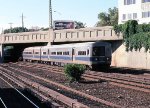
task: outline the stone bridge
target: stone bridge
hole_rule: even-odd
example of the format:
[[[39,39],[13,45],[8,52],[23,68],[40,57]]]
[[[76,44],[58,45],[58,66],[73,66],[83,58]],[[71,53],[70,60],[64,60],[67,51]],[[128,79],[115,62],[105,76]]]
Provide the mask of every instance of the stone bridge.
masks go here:
[[[122,36],[117,36],[114,31],[113,28],[114,27],[108,26],[104,27],[97,27],[89,28],[75,29],[57,30],[42,31],[32,32],[17,33],[1,34],[0,37],[0,43],[3,44],[21,43],[25,43],[48,42],[73,42],[86,41],[90,41],[107,40],[122,40]]]

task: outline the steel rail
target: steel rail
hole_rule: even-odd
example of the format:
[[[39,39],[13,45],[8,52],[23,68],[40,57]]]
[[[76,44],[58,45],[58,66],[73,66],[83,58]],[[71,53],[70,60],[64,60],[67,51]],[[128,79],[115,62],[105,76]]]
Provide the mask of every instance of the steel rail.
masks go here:
[[[12,85],[11,84],[1,77],[0,78],[1,79],[11,87],[15,90],[27,100],[34,106],[36,107],[34,108],[41,108],[39,107],[33,102],[23,94],[17,89]]]
[[[7,108],[5,103],[4,102],[0,96],[0,100],[5,108]]]

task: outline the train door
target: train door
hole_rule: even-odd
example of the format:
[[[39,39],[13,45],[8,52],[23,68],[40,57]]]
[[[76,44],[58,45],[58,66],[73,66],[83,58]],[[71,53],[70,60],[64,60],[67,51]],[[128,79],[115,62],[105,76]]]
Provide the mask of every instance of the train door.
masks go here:
[[[91,61],[90,54],[90,48],[88,46],[86,55],[88,59],[88,63],[89,62]]]
[[[76,60],[75,59],[75,48],[72,48],[72,61]]]
[[[39,52],[39,59],[40,63],[41,61],[42,57],[41,59],[42,53],[42,47],[40,47]]]
[[[49,48],[47,52],[48,60],[50,60],[50,53]]]
[[[34,58],[34,49],[33,47],[32,58]]]

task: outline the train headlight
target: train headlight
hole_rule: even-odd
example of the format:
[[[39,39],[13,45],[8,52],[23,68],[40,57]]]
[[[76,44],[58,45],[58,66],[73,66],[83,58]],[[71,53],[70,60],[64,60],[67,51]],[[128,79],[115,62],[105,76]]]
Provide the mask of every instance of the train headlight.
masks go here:
[[[110,59],[111,58],[107,57],[106,60],[109,61]]]
[[[95,61],[98,61],[98,58],[95,58]]]

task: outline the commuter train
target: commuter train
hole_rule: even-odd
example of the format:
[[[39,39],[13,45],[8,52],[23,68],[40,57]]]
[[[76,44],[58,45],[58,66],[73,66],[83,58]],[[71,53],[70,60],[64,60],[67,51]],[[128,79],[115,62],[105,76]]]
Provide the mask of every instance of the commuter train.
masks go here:
[[[108,67],[110,66],[111,62],[111,45],[110,43],[102,42],[85,42],[87,43],[83,43],[65,44],[57,45],[45,46],[31,47],[25,48],[22,55],[24,61],[36,62],[40,62],[47,63],[51,65],[54,65],[63,66],[66,64],[84,64],[90,69],[101,66]]]

